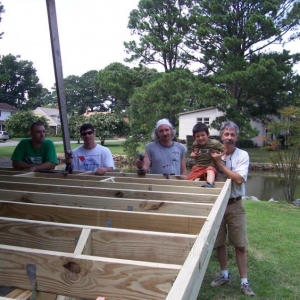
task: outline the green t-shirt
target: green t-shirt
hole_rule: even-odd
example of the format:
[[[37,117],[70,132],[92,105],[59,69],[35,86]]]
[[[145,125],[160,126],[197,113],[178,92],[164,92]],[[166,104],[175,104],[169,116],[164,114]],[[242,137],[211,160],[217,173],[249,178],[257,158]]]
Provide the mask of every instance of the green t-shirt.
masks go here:
[[[40,148],[36,149],[34,149],[32,145],[31,138],[26,138],[28,139],[22,139],[16,147],[11,157],[11,160],[17,162],[25,162],[29,164],[41,164],[46,162],[50,162],[58,165],[58,161],[56,152],[55,147],[52,141],[50,140],[44,140]]]
[[[214,162],[211,157],[211,150],[214,149],[218,150],[222,152],[224,151],[224,145],[218,141],[214,139],[209,139],[209,141],[207,145],[203,146],[199,145],[195,140],[193,143],[192,148],[198,148],[199,150],[199,152],[196,159],[196,165],[202,167],[215,166]]]

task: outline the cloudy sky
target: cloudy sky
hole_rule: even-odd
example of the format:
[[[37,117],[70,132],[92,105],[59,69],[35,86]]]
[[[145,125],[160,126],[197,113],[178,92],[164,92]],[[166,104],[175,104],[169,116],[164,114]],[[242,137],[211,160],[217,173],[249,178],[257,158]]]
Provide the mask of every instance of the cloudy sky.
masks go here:
[[[63,68],[63,76],[76,75],[80,76],[91,70],[101,70],[111,63],[116,62],[124,63],[125,54],[123,42],[133,39],[127,27],[130,11],[137,8],[139,0],[55,0]],[[1,15],[0,32],[5,32],[0,43],[0,55],[6,55],[10,53],[14,55],[21,55],[21,59],[32,61],[43,86],[49,89],[54,86],[55,79],[51,49],[49,29],[46,4],[46,0],[0,0],[4,6],[6,12]],[[299,51],[300,47],[299,41],[285,47],[293,52]],[[281,51],[283,46],[279,46],[273,49]],[[300,65],[294,67],[300,74]]]
[[[101,70],[114,61],[123,63],[126,56],[124,49],[123,42],[133,39],[127,27],[130,11],[137,8],[139,0],[55,0],[58,23],[59,37],[63,68],[63,76],[76,75],[80,76],[91,70]],[[32,61],[43,86],[49,89],[54,85],[55,81],[52,56],[47,11],[46,0],[0,0],[4,6],[5,12],[1,15],[0,32],[5,32],[0,43],[0,55],[6,55],[10,53],[14,55],[21,55],[21,59]]]

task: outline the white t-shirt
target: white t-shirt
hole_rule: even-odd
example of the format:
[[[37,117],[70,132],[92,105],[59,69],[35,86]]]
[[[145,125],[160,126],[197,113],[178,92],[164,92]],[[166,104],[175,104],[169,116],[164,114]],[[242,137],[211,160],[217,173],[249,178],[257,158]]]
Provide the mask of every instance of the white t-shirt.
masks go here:
[[[111,167],[115,169],[113,158],[110,150],[106,147],[96,144],[98,145],[94,148],[89,150],[84,148],[83,145],[78,147],[77,148],[73,150],[73,169],[75,170],[88,172],[86,171],[94,171],[100,167],[104,167],[106,168]]]
[[[232,155],[228,156],[225,161],[227,168],[238,173],[239,174],[244,178],[244,182],[240,186],[235,183],[232,180],[232,188],[230,198],[232,197],[236,198],[237,197],[246,195],[245,186],[245,182],[247,182],[247,177],[249,169],[249,156],[247,152],[238,148],[235,148],[235,150]]]

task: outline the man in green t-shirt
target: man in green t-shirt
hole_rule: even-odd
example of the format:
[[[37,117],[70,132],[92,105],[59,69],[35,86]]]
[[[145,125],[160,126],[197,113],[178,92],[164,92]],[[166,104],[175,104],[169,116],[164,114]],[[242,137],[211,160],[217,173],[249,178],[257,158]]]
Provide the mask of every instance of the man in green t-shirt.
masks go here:
[[[13,168],[19,170],[32,172],[42,170],[53,170],[58,163],[56,151],[53,142],[50,140],[45,140],[45,136],[46,132],[44,126],[41,122],[34,122],[30,128],[30,134],[31,138],[22,139],[17,146],[14,151],[11,157],[12,163]]]

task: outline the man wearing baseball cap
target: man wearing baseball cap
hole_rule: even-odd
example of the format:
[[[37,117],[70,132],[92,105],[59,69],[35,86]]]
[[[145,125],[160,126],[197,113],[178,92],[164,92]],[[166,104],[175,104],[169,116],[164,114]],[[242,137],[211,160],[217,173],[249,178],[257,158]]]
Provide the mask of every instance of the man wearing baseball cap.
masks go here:
[[[174,139],[176,132],[173,126],[168,119],[165,118],[158,121],[157,122],[154,130],[151,135],[153,142],[146,144],[145,151],[145,156],[143,161],[139,160],[137,161],[136,165],[140,174],[145,173],[149,171],[150,174],[159,174],[182,175],[187,175],[185,153],[187,150],[185,146],[180,143],[174,141]]]

